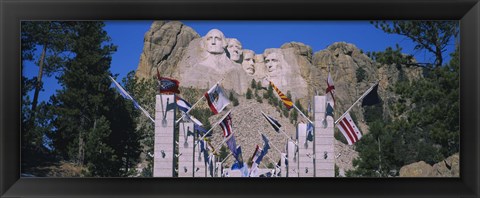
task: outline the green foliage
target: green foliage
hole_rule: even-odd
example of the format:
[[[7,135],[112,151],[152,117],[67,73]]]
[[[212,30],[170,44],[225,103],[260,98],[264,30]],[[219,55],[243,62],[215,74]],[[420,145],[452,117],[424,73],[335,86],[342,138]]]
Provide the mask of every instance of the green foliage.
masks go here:
[[[424,161],[430,164],[434,164],[459,151],[459,66],[458,49],[452,55],[450,63],[441,67],[433,68],[425,77],[414,82],[404,81],[398,82],[393,89],[400,97],[393,109],[395,115],[400,116],[392,121],[386,120],[381,117],[380,105],[365,109],[365,118],[370,128],[369,133],[363,136],[361,141],[356,143],[356,149],[359,153],[359,158],[353,161],[356,170],[348,172],[347,176],[365,176],[376,177],[395,176],[391,174],[397,172],[402,166],[419,161]]]
[[[233,92],[230,92],[229,96],[229,100],[232,101],[233,105],[234,106],[238,106],[239,104],[239,103],[238,99],[234,96]]]
[[[335,176],[336,177],[340,177],[339,172],[339,168],[335,163],[334,170],[335,174],[334,172]]]
[[[412,55],[408,55],[402,54],[402,49],[397,43],[394,50],[392,47],[388,47],[384,50],[386,51],[374,52],[369,52],[369,57],[373,60],[378,63],[389,65],[395,64],[399,70],[401,65],[410,65],[414,64]],[[358,73],[357,75],[357,80],[358,78]]]
[[[268,162],[267,168],[271,169],[275,168],[275,165],[274,164],[270,162],[269,164]]]
[[[357,67],[356,73],[357,83],[361,82],[365,79],[366,75],[366,71],[361,67],[359,67],[358,69]]]
[[[226,148],[223,144],[222,147],[220,149],[219,156],[219,160],[220,162],[224,160],[229,154],[230,152],[227,147]]]
[[[256,97],[256,101],[260,103],[264,103],[263,102],[262,98],[258,95]]]
[[[383,102],[379,102],[381,103],[375,105],[369,106],[365,106],[364,109],[364,118],[367,123],[368,124],[375,121],[376,120],[382,120],[383,118]]]
[[[347,140],[345,138],[341,132],[337,129],[335,127],[334,132],[334,138],[339,141],[343,143],[344,144],[348,144]]]
[[[252,78],[251,85],[251,89],[257,89],[257,85],[255,80],[253,79]]]
[[[363,136],[361,141],[356,143],[356,149],[359,153],[359,157],[352,164],[357,168],[353,171],[349,171],[345,174],[352,177],[361,176],[380,177],[395,176],[402,166],[419,161],[424,161],[430,164],[434,164],[459,151],[459,138],[460,134],[459,125],[459,53],[458,48],[451,54],[452,58],[448,64],[442,65],[442,52],[450,39],[458,33],[458,23],[450,21],[395,21],[391,23],[383,22],[375,22],[376,27],[382,29],[388,33],[394,33],[406,36],[416,42],[416,49],[424,49],[434,54],[435,60],[432,67],[425,68],[424,77],[415,81],[408,81],[400,76],[400,80],[389,89],[396,93],[398,97],[393,105],[388,108],[394,113],[395,119],[391,120],[382,118],[383,102],[377,106],[365,107],[365,119],[369,126],[369,133]],[[396,64],[402,75],[401,65],[409,65],[409,58],[401,56],[401,49],[397,45],[397,50],[388,49],[384,52],[371,54],[379,62],[387,64]]]
[[[261,90],[259,89],[264,89],[266,88],[262,87],[261,81],[258,81],[257,84],[257,89]]]
[[[57,78],[63,87],[51,99],[51,115],[48,119],[52,126],[52,132],[44,134],[51,138],[55,154],[67,161],[74,161],[81,165],[85,165],[88,169],[86,176],[126,176],[136,173],[135,169],[141,151],[139,141],[141,137],[135,130],[137,126],[134,116],[135,110],[131,102],[123,99],[115,90],[111,88],[110,71],[111,54],[116,50],[116,46],[110,43],[106,32],[101,28],[105,25],[101,22],[76,22],[73,27],[75,33],[72,37],[72,45],[71,52],[75,54],[75,57],[67,61],[62,75]]]
[[[104,116],[94,121],[94,125],[86,135],[85,144],[85,153],[87,164],[88,171],[87,176],[99,176],[101,177],[118,175],[118,171],[121,169],[121,164],[116,162],[119,162],[118,156],[114,154],[114,149],[107,143],[108,139],[112,132],[110,129],[110,124]]]
[[[204,128],[209,129],[211,125],[211,124],[208,119],[209,117],[213,115],[213,114],[209,108],[205,106],[197,106],[190,111],[189,114],[194,116],[196,118],[202,123],[204,124]],[[206,90],[201,90],[190,88],[182,88],[181,91],[183,98],[188,101],[195,101],[202,97]],[[178,118],[180,118],[180,113]]]
[[[250,88],[248,88],[247,91],[246,95],[246,99],[252,99],[252,92]]]
[[[65,62],[71,58],[67,52],[71,49],[72,45],[73,26],[70,22],[52,21],[23,21],[21,24],[21,69],[23,72],[23,64],[28,61],[32,62],[39,67],[37,76],[30,78],[22,76],[22,133],[24,137],[22,140],[22,150],[26,152],[37,152],[43,147],[42,142],[37,139],[43,139],[44,132],[37,130],[43,130],[38,127],[39,121],[47,119],[44,115],[39,115],[36,113],[46,110],[47,106],[43,106],[44,109],[39,109],[38,104],[38,100],[40,92],[43,88],[43,76],[51,76],[58,72],[65,67]],[[34,89],[33,102],[28,98],[27,93]],[[40,50],[40,56],[34,56]],[[34,138],[36,145],[31,144]],[[44,118],[36,118],[40,116]]]
[[[433,54],[435,57],[434,66],[438,67],[443,65],[443,60],[442,53],[450,43],[450,39],[457,36],[459,31],[459,25],[458,21],[434,20],[425,21],[415,20],[403,20],[399,21],[372,21],[371,23],[377,28],[382,30],[387,33],[392,34],[396,34],[404,36],[416,43],[414,50],[425,50]]]

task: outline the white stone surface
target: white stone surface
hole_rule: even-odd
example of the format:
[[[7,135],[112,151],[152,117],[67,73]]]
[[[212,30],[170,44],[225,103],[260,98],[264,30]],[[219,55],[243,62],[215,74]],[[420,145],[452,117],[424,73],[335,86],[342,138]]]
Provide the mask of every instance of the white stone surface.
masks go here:
[[[335,177],[334,168],[335,161],[334,159],[335,155],[334,150],[334,121],[331,117],[327,117],[327,126],[325,129],[322,121],[323,121],[325,114],[325,104],[326,96],[314,96],[315,126],[315,164],[315,177]]]
[[[174,102],[174,95],[157,95],[156,98],[155,121],[155,133],[154,154],[154,158],[153,177],[173,177],[174,171],[173,163],[174,153],[174,129],[173,125],[174,123],[175,111],[171,110],[165,113],[167,102],[171,103]],[[167,122],[166,126],[163,125],[163,121],[164,115]]]
[[[283,177],[287,177],[287,168],[285,162],[287,159],[287,154],[285,153],[281,153],[281,171],[280,176]]]
[[[200,144],[197,144],[194,151],[194,173],[194,177],[206,177],[206,167],[204,159],[203,153],[200,152]]]
[[[307,141],[307,124],[303,123],[299,123],[297,126],[297,134],[299,142],[298,148],[299,164],[299,177],[313,177],[314,175],[313,144],[313,142],[311,142]],[[305,142],[307,146],[305,148]]]
[[[297,177],[299,176],[298,163],[299,162],[298,153],[295,157],[296,148],[295,144],[291,141],[288,141],[287,151],[289,152],[287,154],[288,158],[288,164],[287,173],[288,171],[287,177]]]
[[[181,122],[180,124],[179,122],[179,142],[178,149],[179,147],[178,168],[178,176],[181,177],[193,177],[194,166],[193,161],[194,163],[194,139],[193,135],[188,136],[188,134],[189,130],[192,134],[193,132],[193,123],[185,123]]]

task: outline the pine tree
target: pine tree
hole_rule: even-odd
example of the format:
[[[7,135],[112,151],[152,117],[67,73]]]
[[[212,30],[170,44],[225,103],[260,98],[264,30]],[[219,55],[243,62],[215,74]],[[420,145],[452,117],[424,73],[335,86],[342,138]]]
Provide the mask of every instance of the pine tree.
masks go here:
[[[438,67],[443,65],[443,57],[442,52],[444,52],[446,47],[450,44],[450,39],[457,36],[459,27],[458,22],[454,21],[422,21],[417,21],[372,21],[371,23],[377,28],[381,29],[387,33],[394,34],[403,35],[411,40],[416,43],[415,49],[422,49],[426,50],[431,53],[435,56],[434,67]]]
[[[359,157],[353,162],[356,170],[348,172],[346,176],[366,176],[383,177],[397,173],[402,166],[419,161],[424,161],[430,164],[437,163],[455,153],[459,152],[459,139],[460,135],[459,124],[459,53],[458,46],[451,55],[452,59],[445,65],[439,65],[441,56],[436,53],[434,67],[424,68],[424,77],[414,81],[406,79],[401,79],[391,88],[398,96],[396,103],[390,109],[397,118],[391,121],[382,117],[383,105],[375,106],[365,109],[365,118],[369,125],[369,133],[363,136],[361,140],[356,143],[356,149],[359,153]],[[456,35],[456,33],[441,32],[446,30],[438,27],[456,27],[455,22],[448,22],[452,24],[435,24],[422,22],[422,29],[438,29],[429,33],[423,31],[420,36],[426,33],[430,35],[447,34]],[[393,61],[392,64],[404,65],[407,61],[405,56],[392,56],[400,52],[390,52],[381,53],[382,60]],[[416,43],[423,46],[442,46],[436,41],[428,41],[432,38],[424,37],[426,43]],[[398,27],[397,31],[403,31],[403,27]],[[421,31],[415,28],[410,31]]]
[[[247,91],[246,95],[246,99],[252,99],[252,92],[250,88],[248,88]]]
[[[48,21],[24,21],[21,25],[22,53],[22,61],[35,61],[39,68],[38,74],[35,80],[35,90],[32,103],[32,114],[31,118],[34,120],[39,94],[43,87],[43,75],[49,76],[58,71],[63,65],[68,58],[68,56],[63,53],[67,51],[71,48],[72,30],[72,26],[70,22]],[[41,54],[40,56],[36,61],[34,57],[37,45],[41,48]]]
[[[68,62],[63,73],[58,79],[63,88],[51,99],[54,106],[56,116],[53,122],[56,130],[52,137],[57,152],[67,160],[74,161],[81,165],[86,164],[88,168],[88,176],[125,176],[138,160],[139,153],[139,137],[135,132],[136,124],[131,114],[134,110],[133,105],[121,98],[111,86],[110,71],[111,54],[116,50],[116,46],[110,43],[106,32],[101,28],[105,25],[101,22],[77,22],[75,26],[76,36],[72,51],[77,56]]]
[[[40,92],[43,88],[43,76],[51,76],[58,72],[64,65],[65,61],[69,59],[65,52],[71,48],[72,25],[68,22],[50,21],[23,21],[21,24],[21,54],[22,62],[21,69],[24,70],[24,63],[28,61],[33,62],[39,67],[37,76],[30,79],[22,75],[22,152],[29,152],[38,151],[43,149],[43,141],[37,141],[43,139],[45,130],[39,127],[40,124],[37,115],[43,117],[39,120],[49,119],[42,115],[38,115],[38,111],[44,111],[50,107],[47,103],[43,104],[42,109],[39,108],[38,100]],[[33,101],[27,94],[30,90],[34,90]],[[36,59],[37,50],[40,50],[40,56]]]

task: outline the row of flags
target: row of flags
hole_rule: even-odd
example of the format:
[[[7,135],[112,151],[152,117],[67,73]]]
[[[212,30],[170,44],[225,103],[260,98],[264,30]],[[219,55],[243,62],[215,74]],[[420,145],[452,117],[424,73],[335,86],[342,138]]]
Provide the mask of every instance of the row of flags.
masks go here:
[[[237,168],[241,171],[243,176],[255,176],[258,171],[258,166],[270,147],[267,139],[262,133],[262,138],[264,141],[264,147],[260,148],[258,144],[252,157],[253,165],[249,172],[247,164],[243,160],[241,147],[236,145],[236,143],[232,127],[232,120],[230,111],[218,124],[222,128],[224,140],[233,156],[235,157],[236,163],[232,166],[232,170]],[[212,154],[216,153],[215,148],[211,144],[210,139],[211,135],[208,130],[202,128],[203,124],[200,121],[189,114],[193,106],[184,99],[177,95],[175,95],[175,103],[177,107],[182,114],[182,120],[187,121],[194,122],[194,130],[199,138],[200,151],[204,153],[204,158],[206,163],[212,164]],[[218,82],[205,93],[204,96],[213,114],[219,114],[231,103],[222,88]],[[362,138],[362,134],[359,129],[353,121],[349,113],[349,108],[340,118],[336,123],[337,127],[346,139],[350,146]],[[326,127],[326,118],[331,115],[332,119],[334,115],[335,99],[335,89],[333,80],[329,72],[327,80],[326,97],[326,108],[324,118],[324,127]],[[161,94],[180,94],[179,81],[171,78],[161,77],[157,68],[158,89]],[[380,102],[377,92],[378,87],[377,83],[363,94],[362,106],[374,105]],[[110,76],[112,81],[126,99],[131,100],[136,108],[140,109],[150,120],[154,121],[152,117],[129,94]],[[276,92],[285,106],[288,110],[294,107],[298,110],[290,99],[281,92],[271,80],[270,84]],[[276,132],[279,133],[282,126],[275,118],[262,112],[263,116]],[[313,141],[314,126],[312,122],[305,116],[308,121],[307,126],[307,141]],[[311,113],[311,103],[308,108]]]

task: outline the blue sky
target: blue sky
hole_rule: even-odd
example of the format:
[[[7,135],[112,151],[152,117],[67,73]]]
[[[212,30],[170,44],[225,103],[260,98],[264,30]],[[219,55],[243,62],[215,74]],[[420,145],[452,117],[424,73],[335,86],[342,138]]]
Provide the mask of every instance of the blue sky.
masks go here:
[[[250,49],[258,53],[263,53],[264,49],[269,48],[278,48],[285,43],[294,41],[304,43],[310,46],[314,52],[324,49],[335,42],[343,41],[354,44],[365,52],[372,51],[383,51],[389,46],[394,47],[397,43],[403,48],[402,52],[408,54],[413,54],[418,62],[433,62],[433,58],[431,54],[425,51],[414,50],[414,43],[407,38],[402,36],[384,33],[382,30],[377,29],[367,21],[181,21],[203,36],[211,29],[215,28],[220,30],[229,38],[237,38],[242,44],[244,49]],[[153,21],[106,21],[105,29],[111,38],[111,42],[118,46],[117,52],[113,54],[112,58],[111,73],[120,75],[118,79],[122,79],[129,72],[137,69],[138,64],[143,47],[143,43],[144,35],[150,27]],[[41,92],[39,97],[40,101],[48,100],[50,96],[54,94],[56,89],[60,89],[56,79],[52,77],[44,77],[44,91]],[[36,76],[39,68],[32,63],[26,63],[24,70],[24,75],[28,77]],[[444,55],[446,63],[449,59],[449,55],[454,49],[453,41]]]

